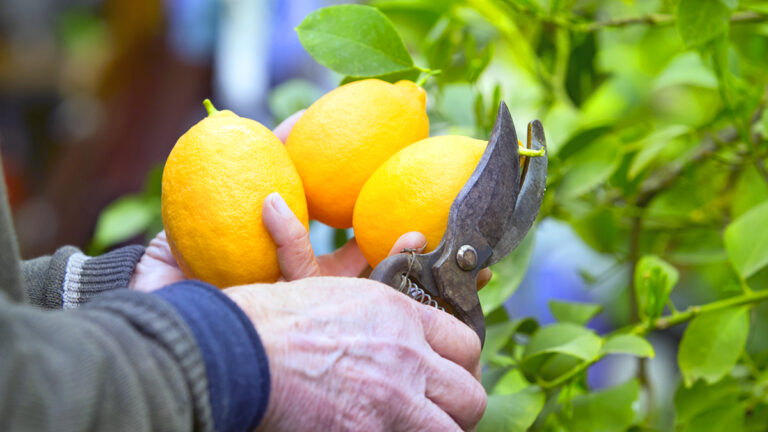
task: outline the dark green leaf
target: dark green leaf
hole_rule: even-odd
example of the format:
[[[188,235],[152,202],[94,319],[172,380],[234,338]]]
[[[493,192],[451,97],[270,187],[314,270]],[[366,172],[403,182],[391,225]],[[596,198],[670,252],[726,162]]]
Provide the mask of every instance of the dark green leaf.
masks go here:
[[[512,432],[524,432],[532,425],[544,405],[545,397],[543,391],[536,387],[530,387],[522,391],[507,395],[489,395],[486,411],[477,428],[477,432],[495,432],[499,431]]]
[[[639,336],[631,334],[620,334],[606,339],[601,349],[601,354],[627,354],[639,357],[654,357],[655,353],[651,344],[645,339]]]
[[[725,246],[731,261],[742,278],[746,279],[768,264],[768,229],[766,229],[766,221],[768,221],[768,201],[753,208],[727,226],[724,236]]]
[[[678,363],[686,384],[690,386],[699,378],[710,384],[718,381],[731,371],[743,350],[748,336],[749,323],[747,308],[742,307],[721,310],[703,314],[695,318],[690,324],[683,335],[678,354]]]
[[[679,277],[678,271],[672,266],[655,255],[646,255],[640,259],[635,270],[634,281],[635,279],[635,293],[637,300],[639,316],[643,319],[649,318],[653,319],[661,315],[671,292]]]
[[[554,300],[549,300],[549,307],[552,314],[555,319],[561,322],[568,322],[582,325],[588,322],[602,310],[602,306],[597,304],[583,303]]]
[[[366,76],[376,76],[411,70],[413,66],[413,62],[399,35],[389,20],[374,7],[348,4],[326,7],[309,14],[296,29],[300,40],[305,49],[321,64],[341,74],[359,77]]]
[[[483,310],[485,314],[490,313],[505,302],[517,289],[525,274],[533,251],[533,247],[535,240],[534,229],[533,227],[526,237],[516,249],[501,261],[493,266],[494,275],[491,281],[478,293]]]
[[[693,47],[701,45],[714,39],[728,30],[730,15],[730,11],[726,5],[720,0],[681,0],[678,6],[677,23],[677,27],[680,35],[685,43],[689,47]]]
[[[640,384],[635,380],[631,380],[623,384],[601,391],[575,397],[572,403],[573,409],[571,415],[566,417],[563,422],[566,430],[573,431],[623,432],[634,423],[636,415],[635,409],[640,393]]]
[[[490,363],[493,358],[509,341],[514,334],[520,330],[526,333],[532,333],[537,328],[538,324],[531,318],[522,318],[488,326],[486,330],[486,336],[480,360],[481,364],[485,365]]]

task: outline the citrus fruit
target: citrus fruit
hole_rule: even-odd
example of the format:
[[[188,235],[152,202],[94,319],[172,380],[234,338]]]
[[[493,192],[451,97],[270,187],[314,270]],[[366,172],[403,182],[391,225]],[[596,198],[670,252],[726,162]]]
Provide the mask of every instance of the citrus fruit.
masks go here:
[[[376,79],[367,79],[346,84],[328,93],[312,104],[296,123],[286,141],[286,147],[302,180],[306,194],[310,217],[336,228],[348,228],[352,226],[352,214],[359,191],[376,168],[396,152],[406,146],[428,136],[429,124],[425,109],[426,97],[424,90],[411,81],[402,81],[392,84]]]
[[[306,202],[301,181],[281,141],[267,128],[255,121],[240,117],[228,110],[217,112],[206,99],[209,115],[181,136],[172,150],[165,165],[162,180],[162,216],[169,244],[180,267],[188,277],[202,280],[221,288],[250,283],[276,281],[280,275],[275,245],[261,220],[263,200],[271,192],[279,192],[301,222],[307,227],[308,221]]]
[[[461,136],[439,136],[421,140],[399,151],[381,165],[370,177],[361,190],[354,209],[354,231],[359,247],[370,265],[374,267],[386,257],[392,246],[401,235],[410,231],[418,231],[425,235],[427,241],[425,253],[433,250],[439,243],[446,229],[451,204],[476,167],[488,142]]]

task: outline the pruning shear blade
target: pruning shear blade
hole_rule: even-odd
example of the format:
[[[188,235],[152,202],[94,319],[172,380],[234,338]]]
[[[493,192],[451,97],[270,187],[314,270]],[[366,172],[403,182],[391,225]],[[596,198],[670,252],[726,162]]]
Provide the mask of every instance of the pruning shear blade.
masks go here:
[[[517,247],[529,230],[541,206],[546,179],[547,157],[525,158],[522,168],[520,163],[517,134],[506,104],[501,102],[495,124],[485,151],[475,170],[452,203],[446,231],[440,243],[435,250],[427,254],[403,253],[391,256],[380,263],[373,271],[370,277],[407,293],[403,288],[413,282],[441,306],[471,327],[484,342],[485,323],[476,288],[477,274],[481,269],[499,261]],[[528,125],[527,147],[534,150],[547,149],[541,122],[535,121]]]

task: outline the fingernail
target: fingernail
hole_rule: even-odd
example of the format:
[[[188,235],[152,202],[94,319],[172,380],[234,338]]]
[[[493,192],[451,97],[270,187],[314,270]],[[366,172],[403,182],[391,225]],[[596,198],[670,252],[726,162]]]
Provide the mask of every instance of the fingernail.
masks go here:
[[[270,199],[270,203],[275,210],[283,217],[287,219],[291,218],[295,218],[294,214],[280,194],[275,192],[268,196],[268,199]]]

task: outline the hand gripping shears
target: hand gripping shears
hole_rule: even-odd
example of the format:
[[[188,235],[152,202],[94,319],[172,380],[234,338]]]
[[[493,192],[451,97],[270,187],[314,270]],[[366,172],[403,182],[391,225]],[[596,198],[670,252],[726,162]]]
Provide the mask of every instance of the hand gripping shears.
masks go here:
[[[481,269],[498,262],[518,246],[531,227],[540,209],[546,184],[547,157],[525,157],[522,163],[519,155],[517,134],[507,106],[501,102],[495,123],[486,148],[475,170],[454,200],[450,209],[446,232],[436,249],[426,254],[418,254],[413,251],[404,251],[382,261],[371,273],[370,278],[385,283],[423,303],[427,303],[451,313],[475,331],[483,343],[485,336],[485,324],[476,286],[476,278]],[[547,149],[542,123],[536,120],[528,124],[527,148],[533,150]]]

